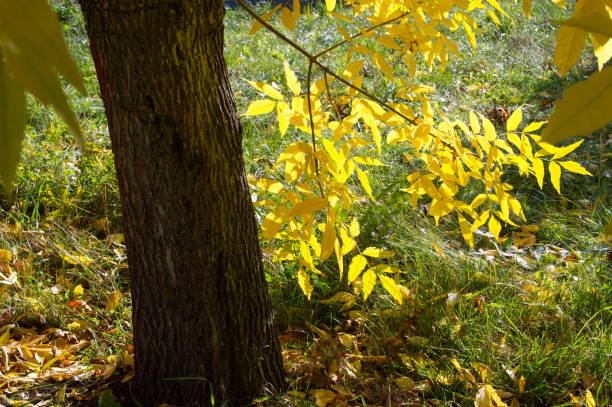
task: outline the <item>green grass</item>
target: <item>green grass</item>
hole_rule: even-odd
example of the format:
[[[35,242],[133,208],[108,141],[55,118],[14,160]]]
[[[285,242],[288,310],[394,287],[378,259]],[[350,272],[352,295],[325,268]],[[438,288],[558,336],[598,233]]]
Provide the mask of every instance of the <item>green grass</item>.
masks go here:
[[[294,352],[295,359],[287,359],[290,384],[290,392],[260,401],[260,405],[313,405],[309,391],[332,387],[321,380],[336,362],[342,377],[337,384],[348,390],[348,405],[378,405],[381,393],[399,404],[433,399],[443,406],[471,406],[481,381],[472,363],[481,363],[492,369],[486,381],[497,389],[515,393],[518,387],[505,370],[516,369],[515,376],[525,378],[525,392],[517,397],[522,406],[571,406],[569,394],[582,395],[588,387],[601,407],[612,403],[611,377],[612,365],[612,280],[607,252],[611,248],[599,241],[602,225],[612,216],[610,159],[611,155],[610,127],[592,134],[570,158],[584,164],[593,177],[563,175],[561,197],[548,185],[541,192],[533,177],[528,180],[509,174],[530,223],[539,225],[536,247],[514,250],[510,239],[498,245],[485,236],[477,236],[475,251],[463,244],[454,218],[442,219],[438,226],[420,210],[412,211],[409,199],[400,190],[417,164],[403,160],[403,147],[384,146],[380,159],[390,166],[374,171],[371,182],[377,201],[355,205],[362,227],[359,246],[378,245],[395,251],[394,265],[404,270],[398,279],[411,292],[404,305],[399,307],[381,287],[376,287],[369,300],[343,310],[341,304],[320,303],[339,291],[351,290],[336,278],[318,279],[311,303],[303,296],[295,278],[296,265],[266,263],[267,275],[287,351]],[[12,253],[11,267],[18,273],[18,284],[0,286],[0,322],[39,332],[50,327],[70,332],[69,323],[83,319],[91,329],[76,334],[91,344],[77,356],[83,365],[103,363],[110,355],[122,356],[131,339],[129,279],[121,233],[121,211],[108,133],[82,19],[74,1],[53,1],[62,21],[70,47],[85,77],[89,96],[82,97],[69,87],[68,96],[82,123],[90,154],[82,154],[57,116],[34,100],[28,102],[29,124],[23,158],[17,176],[15,201],[0,200],[0,247]],[[546,119],[566,86],[581,79],[594,68],[590,50],[586,49],[581,63],[564,78],[557,77],[551,60],[556,26],[549,21],[568,15],[545,2],[535,2],[531,21],[509,2],[505,2],[512,20],[504,18],[499,29],[487,19],[475,53],[463,37],[456,37],[464,58],[450,61],[445,73],[421,71],[420,82],[436,87],[435,99],[448,116],[464,119],[471,108],[484,112],[498,105],[511,111],[521,105],[530,121]],[[226,58],[240,114],[259,95],[244,79],[272,82],[284,89],[283,58],[304,82],[307,61],[264,29],[254,36],[246,35],[253,21],[241,10],[228,8],[226,18]],[[248,173],[265,175],[285,146],[294,141],[310,139],[293,128],[282,138],[270,116],[243,117],[245,158]],[[309,50],[322,49],[341,38],[319,6],[313,6],[298,24],[295,35]],[[365,87],[382,98],[393,99],[397,91],[396,85],[373,73]],[[362,362],[358,375],[350,375],[346,367],[355,351],[365,356],[387,356],[384,362]],[[473,372],[477,383],[459,379],[451,359]],[[80,283],[90,312],[70,305]],[[121,294],[118,307],[110,313],[104,310],[109,295],[117,289]],[[357,350],[347,348],[338,341],[342,333],[356,336]],[[397,377],[410,378],[421,386],[409,391],[394,382]],[[331,68],[342,69],[343,53],[339,52],[325,59]],[[69,382],[78,394],[87,394],[97,384]],[[331,276],[337,276],[336,266],[329,261],[320,268]],[[447,293],[458,293],[456,304],[447,304]],[[427,343],[417,344],[403,336],[427,338]],[[21,395],[6,393],[4,398],[16,401]],[[396,63],[394,70],[400,76],[406,68]],[[497,250],[494,259],[486,256],[488,250]],[[515,229],[506,227],[503,233],[511,236]],[[260,13],[270,8],[264,5],[256,7]]]

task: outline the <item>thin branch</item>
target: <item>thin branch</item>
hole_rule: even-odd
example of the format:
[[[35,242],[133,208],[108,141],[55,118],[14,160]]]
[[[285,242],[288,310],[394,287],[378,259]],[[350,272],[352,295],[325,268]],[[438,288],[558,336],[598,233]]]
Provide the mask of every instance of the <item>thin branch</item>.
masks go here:
[[[307,87],[307,92],[309,119],[310,120],[311,138],[315,167],[316,181],[320,190],[321,196],[325,196],[322,186],[320,182],[319,167],[318,161],[315,154],[316,152],[316,142],[314,125],[312,109],[311,102],[311,82],[313,61],[311,59],[308,66]]]
[[[236,0],[241,7],[245,10],[257,21],[263,26],[282,40],[291,46],[306,57],[309,61],[311,66],[313,64],[319,67],[323,72],[328,74],[347,86],[362,94],[368,98],[384,107],[388,110],[396,114],[411,124],[416,126],[419,123],[414,119],[409,117],[401,113],[391,106],[375,96],[361,88],[350,83],[321,63],[317,60],[317,56],[313,55],[283,34],[269,23],[263,19],[242,0]],[[443,144],[454,151],[455,148],[440,140]]]
[[[372,31],[385,25],[391,24],[404,17],[410,13],[404,12],[399,16],[389,20],[370,27],[361,32],[350,37],[350,41],[346,39],[327,48],[315,55],[315,59],[317,59],[324,54],[328,53],[337,48],[349,42],[351,42],[355,39],[358,38],[364,34]]]

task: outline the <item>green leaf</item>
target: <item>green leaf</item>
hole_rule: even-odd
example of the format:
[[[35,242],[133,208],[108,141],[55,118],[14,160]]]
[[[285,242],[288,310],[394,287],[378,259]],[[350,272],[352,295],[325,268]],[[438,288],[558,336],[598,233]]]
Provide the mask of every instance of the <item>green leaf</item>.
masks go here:
[[[20,155],[26,119],[24,91],[21,86],[8,76],[1,52],[0,55],[0,180],[6,192],[11,189]]]
[[[114,396],[112,390],[108,389],[103,391],[100,395],[98,399],[98,406],[101,407],[121,407],[121,404],[116,401]]]
[[[586,136],[606,125],[612,121],[612,77],[612,67],[608,67],[600,72],[593,73],[588,80],[572,86],[565,91],[562,98],[556,105],[555,110],[548,124],[544,129],[542,135],[542,141],[553,144],[572,136]]]

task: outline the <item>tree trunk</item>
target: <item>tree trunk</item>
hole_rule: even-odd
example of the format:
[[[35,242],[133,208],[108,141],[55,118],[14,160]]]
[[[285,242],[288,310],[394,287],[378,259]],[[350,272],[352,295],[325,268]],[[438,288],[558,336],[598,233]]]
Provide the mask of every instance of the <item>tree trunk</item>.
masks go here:
[[[167,402],[172,405],[201,406],[236,400],[240,402],[262,393],[279,390],[283,383],[282,360],[262,265],[256,225],[242,158],[241,129],[223,55],[223,0],[80,0],[86,23],[109,126],[123,207],[124,232],[131,275],[136,373],[133,389],[137,401],[147,407]]]

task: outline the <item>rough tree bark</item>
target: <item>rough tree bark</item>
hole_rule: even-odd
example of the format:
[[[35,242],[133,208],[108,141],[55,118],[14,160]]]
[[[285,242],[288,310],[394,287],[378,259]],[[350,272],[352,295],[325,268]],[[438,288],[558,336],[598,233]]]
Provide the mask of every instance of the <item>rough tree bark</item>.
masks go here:
[[[211,404],[211,392],[217,406],[228,400],[242,401],[266,391],[278,390],[283,383],[282,360],[262,265],[255,220],[243,164],[240,125],[223,55],[223,0],[80,0],[85,19],[109,126],[123,207],[124,230],[132,284],[133,322],[136,370],[133,389],[136,399],[144,406],[156,406],[164,402],[174,405],[202,406]]]

